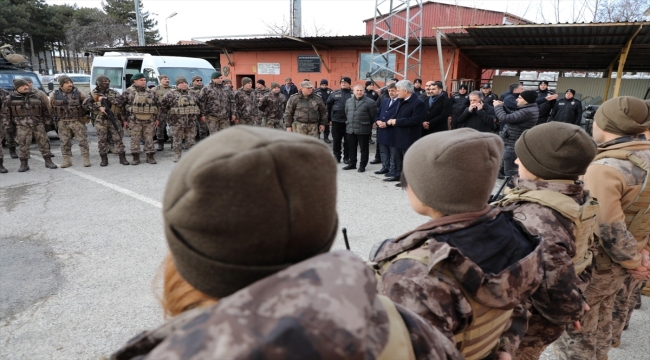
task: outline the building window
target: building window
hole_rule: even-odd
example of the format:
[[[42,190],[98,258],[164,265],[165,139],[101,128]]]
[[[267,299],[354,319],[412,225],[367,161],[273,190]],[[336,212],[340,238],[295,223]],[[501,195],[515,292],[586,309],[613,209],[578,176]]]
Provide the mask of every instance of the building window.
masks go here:
[[[388,68],[393,71],[389,71],[385,69],[378,70],[379,66],[373,64],[373,74],[372,78],[377,80],[381,79],[390,78],[394,77],[395,64],[396,60],[396,54],[388,54]],[[364,79],[368,79],[368,73],[372,71],[370,71],[370,65],[371,53],[360,53],[359,70],[359,78],[363,80]]]

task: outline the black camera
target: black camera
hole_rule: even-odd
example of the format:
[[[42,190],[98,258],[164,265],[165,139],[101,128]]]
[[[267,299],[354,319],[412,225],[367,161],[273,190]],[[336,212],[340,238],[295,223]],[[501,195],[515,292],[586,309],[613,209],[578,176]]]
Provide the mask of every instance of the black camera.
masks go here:
[[[584,118],[587,120],[593,120],[596,112],[599,107],[599,105],[590,105],[588,106],[587,106],[584,112]]]

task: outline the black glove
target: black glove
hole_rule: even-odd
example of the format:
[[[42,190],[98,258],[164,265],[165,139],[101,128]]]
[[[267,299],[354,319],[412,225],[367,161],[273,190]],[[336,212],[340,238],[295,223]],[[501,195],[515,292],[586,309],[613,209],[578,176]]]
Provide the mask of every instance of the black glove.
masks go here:
[[[52,125],[48,124],[45,124],[44,127],[45,127],[45,131],[46,133],[53,130],[53,129]]]

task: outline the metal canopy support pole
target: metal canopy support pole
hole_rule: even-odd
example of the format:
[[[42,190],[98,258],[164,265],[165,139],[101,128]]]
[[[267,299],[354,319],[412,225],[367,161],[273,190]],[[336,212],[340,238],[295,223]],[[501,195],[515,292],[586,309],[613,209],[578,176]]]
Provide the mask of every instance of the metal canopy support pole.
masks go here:
[[[618,68],[617,72],[617,76],[614,87],[613,97],[618,97],[619,95],[623,69],[633,41],[637,35],[641,30],[643,26],[641,25],[632,36],[631,36],[626,45],[621,51]]]
[[[415,78],[419,78],[421,73],[422,49],[422,0],[376,0],[371,49],[368,74],[359,74],[370,79],[379,77],[385,80],[389,78],[399,76],[407,80],[410,74]],[[398,68],[397,60],[399,54],[404,60],[403,68]],[[401,20],[405,23],[404,28],[396,29],[392,24],[399,24]]]
[[[440,30],[436,30],[436,40],[437,46],[438,56],[440,71],[441,80],[444,87],[446,88],[446,75],[444,71],[443,55],[442,51],[442,47],[441,40],[442,34]]]
[[[143,20],[141,16],[140,9],[140,5],[139,0],[134,1],[135,5],[135,9],[137,26],[138,40],[138,45],[141,46],[145,46],[145,38],[143,24]]]

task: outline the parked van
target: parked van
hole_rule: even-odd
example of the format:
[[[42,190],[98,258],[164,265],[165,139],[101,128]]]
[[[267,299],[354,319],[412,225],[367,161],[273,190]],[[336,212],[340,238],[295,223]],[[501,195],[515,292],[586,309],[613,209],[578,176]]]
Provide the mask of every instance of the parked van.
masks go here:
[[[132,85],[131,78],[134,74],[141,72],[145,75],[147,83],[152,82],[158,85],[159,81],[158,76],[163,74],[168,76],[173,87],[176,77],[183,76],[190,82],[193,76],[198,75],[202,77],[205,83],[208,83],[211,75],[215,70],[213,66],[207,61],[203,59],[195,58],[167,56],[153,56],[148,54],[130,53],[108,52],[101,57],[94,57],[91,73],[91,92],[95,87],[97,76],[103,75],[109,77],[111,88],[120,93]]]

